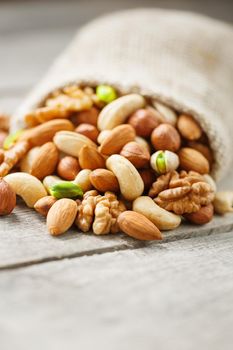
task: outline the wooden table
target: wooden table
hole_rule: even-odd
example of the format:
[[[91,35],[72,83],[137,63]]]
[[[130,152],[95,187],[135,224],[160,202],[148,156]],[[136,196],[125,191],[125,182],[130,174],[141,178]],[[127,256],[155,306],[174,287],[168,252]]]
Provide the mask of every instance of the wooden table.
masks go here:
[[[164,243],[147,243],[137,242],[123,235],[103,237],[78,234],[74,230],[59,238],[50,237],[46,232],[44,220],[21,204],[10,218],[0,218],[0,349],[41,349],[87,349],[91,348],[130,349],[171,349],[188,350],[197,349],[226,350],[232,348],[233,298],[233,216],[216,217],[213,223],[197,229],[189,225],[183,226],[174,233],[166,233]],[[0,2],[0,108],[11,113],[32,87],[41,77],[59,52],[67,45],[76,28],[102,12],[141,5],[140,0],[111,2],[103,0],[99,1],[34,2]],[[211,2],[170,0],[166,1],[144,1],[143,5],[181,8],[205,13],[232,23],[233,5],[232,1]],[[232,188],[232,173],[219,185],[223,188]]]

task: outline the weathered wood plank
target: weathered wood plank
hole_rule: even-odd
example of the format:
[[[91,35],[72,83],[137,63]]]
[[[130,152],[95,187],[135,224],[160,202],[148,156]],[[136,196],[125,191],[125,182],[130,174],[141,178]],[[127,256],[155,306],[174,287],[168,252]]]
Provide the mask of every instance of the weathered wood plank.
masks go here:
[[[87,255],[109,251],[129,249],[134,249],[145,246],[159,244],[159,242],[153,243],[146,243],[134,240],[124,235],[110,235],[99,237],[92,234],[81,234],[74,229],[62,236],[58,237],[51,237],[47,232],[44,218],[40,217],[37,213],[27,208],[23,204],[18,207],[10,217],[1,217],[0,222],[0,269],[13,268],[19,266],[33,264],[47,261],[63,259],[69,257],[73,257]],[[182,225],[176,230],[164,232],[163,236],[165,242],[193,237],[203,236],[221,232],[226,232],[233,229],[233,214],[225,217],[216,217],[211,223],[201,227],[187,224]]]
[[[51,349],[51,344],[57,349],[114,349],[145,349],[149,350],[164,349],[197,350],[195,349],[231,350],[233,340],[232,328],[233,318],[233,254],[233,237],[230,233],[212,236],[170,243],[132,251],[118,252],[51,263],[0,273],[0,308],[1,312],[0,327],[1,349]]]

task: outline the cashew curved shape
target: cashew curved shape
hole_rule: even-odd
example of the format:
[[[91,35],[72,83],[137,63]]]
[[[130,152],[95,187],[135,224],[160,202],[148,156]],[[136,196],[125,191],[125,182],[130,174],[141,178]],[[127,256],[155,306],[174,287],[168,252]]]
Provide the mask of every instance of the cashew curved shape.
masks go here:
[[[174,229],[180,225],[181,221],[181,217],[166,210],[158,206],[150,197],[146,196],[142,196],[138,198],[133,202],[133,211],[135,211],[142,214],[148,218],[151,221],[161,230],[169,230]]]
[[[4,179],[12,188],[16,193],[18,195],[23,199],[28,207],[33,208],[35,203],[40,199],[43,197],[47,196],[47,193],[43,185],[40,180],[39,180],[35,177],[27,173],[16,172],[8,175],[4,177]]]
[[[137,170],[129,160],[120,155],[114,154],[107,159],[106,163],[106,167],[114,173],[118,180],[120,188],[121,193],[125,199],[131,201],[140,196],[143,192],[144,188],[144,184],[142,179],[140,175]]]
[[[141,95],[137,94],[130,94],[121,97],[115,100],[104,107],[101,111],[98,118],[98,129],[101,130],[112,129],[117,126],[124,123],[129,115],[136,111],[136,110],[145,106],[145,99]]]

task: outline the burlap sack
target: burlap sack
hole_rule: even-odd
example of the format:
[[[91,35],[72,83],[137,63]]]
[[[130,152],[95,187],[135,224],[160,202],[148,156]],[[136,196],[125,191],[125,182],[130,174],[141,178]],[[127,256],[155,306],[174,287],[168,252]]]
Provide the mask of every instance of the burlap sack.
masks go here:
[[[77,35],[65,52],[57,59],[46,76],[15,113],[12,124],[12,129],[22,128],[24,114],[34,108],[52,90],[68,83],[84,81],[94,83],[102,82],[114,84],[122,89],[130,90],[135,87],[145,94],[151,95],[181,111],[190,113],[196,117],[208,135],[215,157],[215,164],[213,170],[213,175],[218,178],[222,177],[229,168],[232,155],[232,149],[230,137],[233,127],[232,113],[233,109],[232,93],[233,89],[233,31],[231,26],[205,17],[184,12],[150,9],[136,9],[117,13],[103,17],[92,22],[79,31]]]

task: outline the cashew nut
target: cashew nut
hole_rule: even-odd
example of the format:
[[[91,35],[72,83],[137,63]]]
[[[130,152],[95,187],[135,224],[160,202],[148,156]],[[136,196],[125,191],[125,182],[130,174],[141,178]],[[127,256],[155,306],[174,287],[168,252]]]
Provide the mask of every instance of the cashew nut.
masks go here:
[[[233,191],[221,191],[216,193],[215,198],[213,203],[214,207],[216,213],[220,214],[224,214],[228,212],[233,212]]]
[[[137,170],[129,160],[120,155],[114,154],[107,159],[106,163],[106,167],[114,173],[118,180],[120,188],[121,193],[126,200],[133,200],[138,197],[143,193],[144,188],[144,184],[142,179],[140,175]]]
[[[177,121],[177,117],[176,113],[172,109],[165,105],[159,102],[155,101],[153,103],[154,106],[157,110],[162,116],[164,119],[163,123],[164,122],[166,122],[171,124],[175,126]]]
[[[35,177],[29,174],[21,172],[17,172],[8,175],[4,177],[4,180],[10,185],[17,195],[19,195],[25,202],[28,207],[33,208],[35,203],[41,198],[47,196],[47,193],[43,185],[40,180],[39,180]]]
[[[64,152],[69,155],[76,157],[78,157],[81,149],[84,145],[88,145],[97,148],[96,144],[87,137],[81,134],[75,132],[67,131],[61,131],[56,133],[53,140],[55,144],[59,150]]]
[[[112,129],[117,126],[124,123],[128,116],[140,108],[143,108],[145,104],[145,99],[141,95],[135,94],[130,94],[121,97],[115,100],[104,107],[101,111],[98,118],[98,129],[101,130]]]
[[[145,216],[151,221],[161,230],[169,230],[174,229],[180,225],[181,221],[181,217],[175,214],[171,213],[164,209],[158,206],[150,197],[146,196],[142,196],[138,198],[133,202],[133,210],[144,215]]]
[[[82,188],[83,192],[87,192],[88,191],[92,188],[92,183],[91,185],[90,179],[89,177],[92,172],[91,170],[87,169],[83,169],[78,173],[76,177],[72,182],[78,185]]]
[[[46,176],[43,180],[43,184],[49,194],[50,194],[50,193],[49,189],[54,185],[60,182],[65,181],[63,180],[57,176],[53,175],[48,175],[50,176]]]

